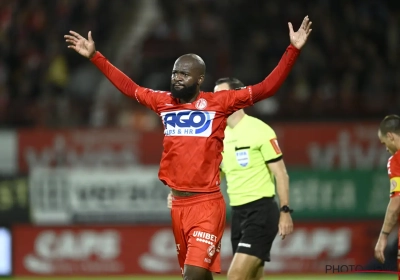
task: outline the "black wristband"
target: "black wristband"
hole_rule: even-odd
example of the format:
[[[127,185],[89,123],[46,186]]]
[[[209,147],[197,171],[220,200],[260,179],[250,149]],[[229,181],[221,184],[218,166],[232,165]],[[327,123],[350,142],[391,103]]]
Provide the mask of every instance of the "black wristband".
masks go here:
[[[292,213],[294,210],[289,208],[289,206],[285,205],[280,208],[280,212],[288,213]]]
[[[381,234],[387,235],[391,234],[390,233],[382,231],[381,230]]]

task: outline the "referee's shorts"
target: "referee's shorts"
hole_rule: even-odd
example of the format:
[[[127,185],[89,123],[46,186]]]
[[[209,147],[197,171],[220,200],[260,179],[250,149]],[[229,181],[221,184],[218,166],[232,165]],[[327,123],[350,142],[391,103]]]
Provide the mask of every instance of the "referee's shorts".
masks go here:
[[[273,197],[265,197],[258,200],[239,206],[232,206],[231,239],[232,248],[234,253],[241,253],[254,256],[269,263],[272,244],[278,232],[278,228],[280,212],[277,203]]]

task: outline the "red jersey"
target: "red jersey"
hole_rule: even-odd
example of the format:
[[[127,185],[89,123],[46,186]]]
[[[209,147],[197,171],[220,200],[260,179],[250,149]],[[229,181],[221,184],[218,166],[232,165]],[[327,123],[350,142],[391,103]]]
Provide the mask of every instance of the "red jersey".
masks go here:
[[[390,180],[390,195],[391,199],[392,197],[400,195],[400,153],[398,150],[393,156],[388,159],[387,170],[388,168],[388,173]]]
[[[298,49],[291,45],[286,50],[278,65],[265,80],[258,84],[234,90],[221,91],[216,94],[209,92],[201,92],[195,101],[191,103],[181,104],[178,99],[173,98],[170,92],[152,90],[147,88],[140,87],[108,61],[101,53],[97,52],[91,60],[116,87],[124,94],[134,99],[154,111],[160,116],[164,126],[163,152],[159,172],[159,179],[166,185],[179,191],[202,192],[213,192],[219,190],[220,180],[219,167],[222,160],[223,140],[227,117],[234,112],[241,109],[252,105],[256,102],[271,96],[277,91],[288,75],[299,53]]]

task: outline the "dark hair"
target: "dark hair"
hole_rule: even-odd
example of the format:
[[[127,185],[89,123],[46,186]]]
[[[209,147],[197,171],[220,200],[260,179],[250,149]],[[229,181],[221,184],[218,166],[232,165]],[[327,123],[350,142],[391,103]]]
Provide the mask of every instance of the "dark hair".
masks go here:
[[[239,88],[244,87],[244,84],[239,80],[235,78],[231,77],[226,77],[218,79],[215,83],[216,86],[222,84],[227,83],[229,85],[230,89],[235,89]]]
[[[386,136],[387,133],[390,132],[395,133],[400,135],[400,116],[396,115],[392,114],[394,115],[388,115],[381,121],[379,130],[380,128],[381,135]]]

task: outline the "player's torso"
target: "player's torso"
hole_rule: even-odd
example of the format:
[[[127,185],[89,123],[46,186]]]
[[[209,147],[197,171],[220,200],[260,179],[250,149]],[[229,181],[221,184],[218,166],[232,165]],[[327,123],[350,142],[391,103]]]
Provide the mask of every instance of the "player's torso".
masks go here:
[[[400,153],[398,152],[395,153],[395,154],[388,159],[387,167],[389,179],[400,176]]]
[[[400,153],[396,152],[395,154],[388,159],[387,167],[389,179],[390,179],[390,197],[392,197],[400,195]]]
[[[219,187],[218,170],[220,164],[226,118],[223,108],[213,99],[213,94],[207,93],[201,93],[199,97],[195,102],[183,104],[176,103],[173,98],[165,98],[164,102],[160,102],[159,107],[159,114],[162,120],[164,127],[164,140],[163,144],[164,148],[160,170],[160,179],[164,180],[168,177],[169,182],[166,182],[169,186],[177,189],[182,188],[186,190],[199,191],[200,187],[203,191],[211,184],[215,187]]]

